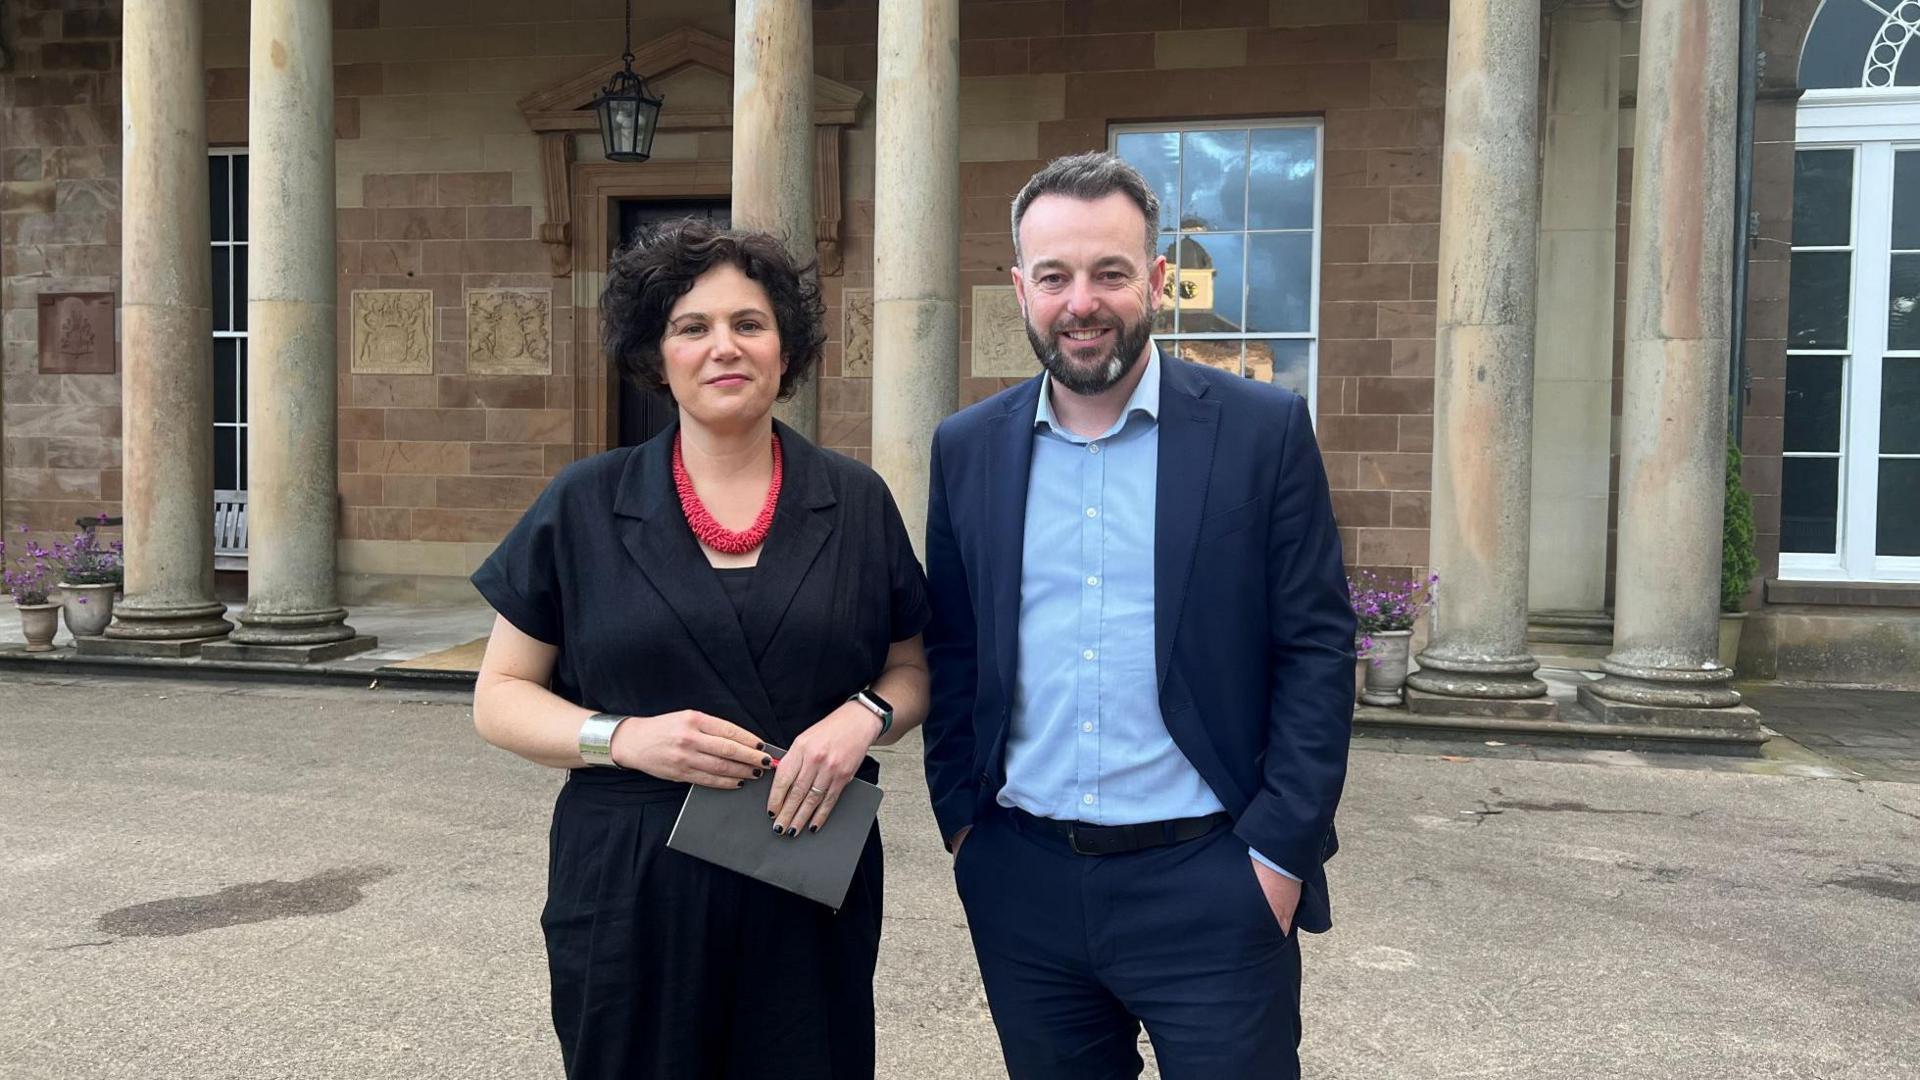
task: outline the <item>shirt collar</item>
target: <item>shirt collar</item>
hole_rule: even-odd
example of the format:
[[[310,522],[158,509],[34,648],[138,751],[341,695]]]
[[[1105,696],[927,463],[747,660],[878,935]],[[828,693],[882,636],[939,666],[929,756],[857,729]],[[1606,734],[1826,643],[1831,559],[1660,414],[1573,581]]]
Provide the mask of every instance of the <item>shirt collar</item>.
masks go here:
[[[1160,379],[1160,354],[1157,343],[1152,343],[1141,378],[1114,425],[1099,438],[1105,438],[1115,434],[1137,414],[1145,415],[1149,421],[1157,422],[1161,394]],[[1051,374],[1043,373],[1034,423],[1036,427],[1045,427],[1062,437],[1074,438],[1072,432],[1059,423],[1051,403]]]

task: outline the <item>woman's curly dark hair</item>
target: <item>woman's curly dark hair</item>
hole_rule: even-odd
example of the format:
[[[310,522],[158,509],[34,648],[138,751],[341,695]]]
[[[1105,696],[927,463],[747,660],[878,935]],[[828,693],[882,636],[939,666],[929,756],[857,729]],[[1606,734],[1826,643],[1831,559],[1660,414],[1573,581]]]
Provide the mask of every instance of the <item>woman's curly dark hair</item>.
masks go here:
[[[660,344],[674,304],[689,291],[700,276],[722,265],[733,265],[766,290],[773,309],[785,365],[779,387],[778,400],[788,400],[819,363],[826,337],[824,305],[813,272],[816,264],[797,265],[780,241],[765,232],[718,229],[706,221],[692,218],[661,224],[615,254],[610,265],[600,305],[604,348],[623,376],[646,390],[666,387]]]

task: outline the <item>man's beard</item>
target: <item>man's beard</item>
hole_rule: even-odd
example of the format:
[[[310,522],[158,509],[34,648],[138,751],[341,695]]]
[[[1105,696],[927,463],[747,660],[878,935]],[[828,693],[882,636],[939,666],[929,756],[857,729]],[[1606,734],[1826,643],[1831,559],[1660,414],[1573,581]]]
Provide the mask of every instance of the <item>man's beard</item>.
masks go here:
[[[1052,378],[1071,392],[1082,395],[1092,395],[1106,391],[1121,381],[1137,364],[1152,333],[1151,314],[1134,323],[1104,322],[1074,322],[1054,327],[1052,341],[1043,338],[1030,321],[1023,319],[1029,341],[1042,366]],[[1117,328],[1116,340],[1112,352],[1089,363],[1070,360],[1061,346],[1062,336],[1066,331]]]

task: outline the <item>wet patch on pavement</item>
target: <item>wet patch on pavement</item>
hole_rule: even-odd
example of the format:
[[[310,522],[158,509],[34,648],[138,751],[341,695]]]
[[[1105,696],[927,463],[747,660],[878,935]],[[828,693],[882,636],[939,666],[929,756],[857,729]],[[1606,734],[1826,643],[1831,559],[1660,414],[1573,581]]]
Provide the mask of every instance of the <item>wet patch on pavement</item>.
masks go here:
[[[364,898],[362,887],[394,874],[395,870],[385,865],[331,869],[293,882],[273,880],[232,886],[214,893],[155,900],[110,911],[96,919],[96,929],[124,937],[160,937],[179,936],[219,928],[293,917],[333,914],[354,906]]]

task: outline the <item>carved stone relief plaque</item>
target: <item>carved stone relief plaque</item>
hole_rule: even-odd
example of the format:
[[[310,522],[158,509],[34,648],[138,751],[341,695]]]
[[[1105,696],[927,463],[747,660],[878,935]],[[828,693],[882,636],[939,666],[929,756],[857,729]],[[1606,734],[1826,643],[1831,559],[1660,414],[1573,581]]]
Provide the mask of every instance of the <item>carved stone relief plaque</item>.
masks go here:
[[[871,289],[846,289],[842,294],[843,316],[841,373],[847,377],[871,377],[873,369],[873,294]]]
[[[38,371],[42,374],[113,374],[116,370],[114,293],[43,293],[38,296]]]
[[[551,374],[551,290],[531,289],[479,289],[466,292],[468,351],[468,373],[474,375]]]
[[[974,286],[972,290],[971,369],[973,377],[990,378],[1026,378],[1039,372],[1038,364],[1026,334],[1025,321],[1013,286]]]
[[[353,290],[350,301],[352,332],[350,369],[353,374],[431,374],[433,369],[432,327],[433,295],[432,290]]]

